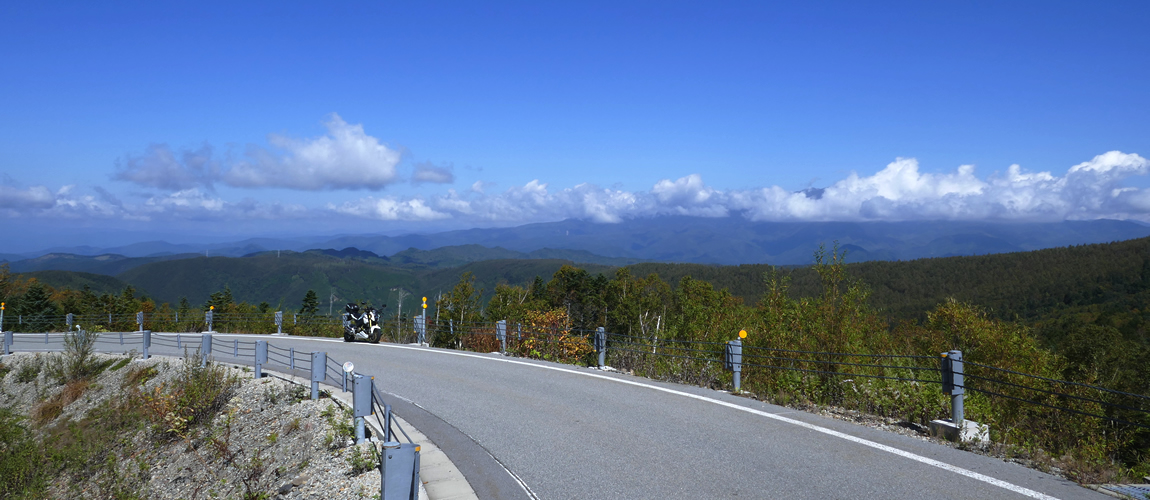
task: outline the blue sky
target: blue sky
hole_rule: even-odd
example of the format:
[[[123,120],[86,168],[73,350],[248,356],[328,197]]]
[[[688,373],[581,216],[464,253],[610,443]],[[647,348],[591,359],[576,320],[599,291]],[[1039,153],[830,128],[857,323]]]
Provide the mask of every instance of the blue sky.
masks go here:
[[[777,220],[1051,220],[1104,218],[1150,219],[1150,120],[1150,35],[1142,24],[1150,12],[1147,2],[775,3],[582,2],[464,3],[215,3],[202,2],[2,3],[0,15],[0,223],[23,238],[0,245],[0,253],[46,244],[106,244],[108,238],[184,240],[269,235],[402,232],[519,224],[575,217],[609,223],[626,218],[673,214]]]

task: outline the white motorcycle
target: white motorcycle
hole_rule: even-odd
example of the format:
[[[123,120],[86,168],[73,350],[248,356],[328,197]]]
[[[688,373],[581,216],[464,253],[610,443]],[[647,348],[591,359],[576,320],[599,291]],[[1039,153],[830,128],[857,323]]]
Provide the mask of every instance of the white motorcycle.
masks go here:
[[[373,343],[378,343],[382,335],[382,329],[380,325],[380,317],[377,310],[368,303],[362,308],[358,303],[348,303],[345,307],[345,311],[348,320],[344,330],[344,338],[345,342],[363,341]]]

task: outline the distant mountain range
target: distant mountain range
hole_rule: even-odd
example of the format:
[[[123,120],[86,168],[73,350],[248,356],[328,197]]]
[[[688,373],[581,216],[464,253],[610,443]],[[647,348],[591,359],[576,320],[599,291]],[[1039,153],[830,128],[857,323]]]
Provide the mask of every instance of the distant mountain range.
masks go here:
[[[534,224],[508,228],[475,229],[397,236],[365,235],[287,239],[260,238],[212,245],[174,244],[158,241],[137,243],[113,248],[71,247],[20,255],[0,254],[16,270],[66,269],[117,275],[113,270],[96,270],[121,266],[119,272],[146,262],[129,259],[180,259],[194,254],[207,257],[224,256],[236,257],[270,251],[324,249],[355,249],[404,266],[444,267],[491,259],[551,258],[615,266],[644,261],[714,264],[745,264],[802,265],[811,263],[816,248],[836,242],[848,253],[848,261],[896,260],[1000,253],[1125,240],[1150,236],[1150,227],[1133,222],[1112,220],[1070,221],[1054,223],[933,222],[755,222],[739,217],[712,218],[667,216],[605,224],[576,220]],[[104,258],[102,262],[80,263],[81,257]],[[31,262],[17,257],[39,258]]]

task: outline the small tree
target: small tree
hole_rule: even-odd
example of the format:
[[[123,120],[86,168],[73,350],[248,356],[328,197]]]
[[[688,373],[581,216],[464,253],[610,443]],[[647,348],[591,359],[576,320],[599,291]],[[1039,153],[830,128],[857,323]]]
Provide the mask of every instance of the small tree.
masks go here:
[[[210,306],[214,306],[217,313],[226,312],[231,312],[232,307],[234,304],[234,299],[229,286],[225,285],[225,290],[211,294],[208,303],[204,306],[207,310]]]
[[[52,327],[52,322],[58,320],[59,312],[56,305],[51,299],[51,292],[37,280],[32,279],[26,292],[20,298],[15,311],[23,320],[23,330],[31,332],[47,331]]]
[[[483,290],[475,288],[475,276],[470,272],[465,272],[449,294],[441,296],[436,305],[437,310],[442,310],[447,319],[455,322],[454,335],[450,334],[451,328],[445,329],[442,323],[440,325],[433,341],[433,345],[440,347],[458,347],[463,324],[480,321],[482,317],[480,303]]]
[[[315,291],[310,288],[306,293],[299,311],[300,316],[306,318],[315,317],[318,313],[318,297]]]

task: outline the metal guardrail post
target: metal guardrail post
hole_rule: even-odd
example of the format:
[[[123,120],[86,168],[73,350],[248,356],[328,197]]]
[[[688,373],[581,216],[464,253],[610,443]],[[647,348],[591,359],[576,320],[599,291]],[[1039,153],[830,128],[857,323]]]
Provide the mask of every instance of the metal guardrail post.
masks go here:
[[[275,313],[274,320],[277,327],[277,334],[283,334],[282,330],[283,318],[283,311],[276,311]]]
[[[317,400],[319,396],[319,383],[326,380],[326,373],[327,357],[325,352],[313,352],[311,358],[311,400]]]
[[[124,332],[118,332],[119,340],[120,345],[124,345],[124,336],[123,338]]]
[[[144,331],[144,314],[142,311],[138,312],[137,311],[136,320],[137,318],[138,327],[138,331]]]
[[[353,391],[352,389],[353,403],[353,412],[355,427],[355,444],[362,444],[365,439],[365,428],[364,418],[373,414],[372,399],[372,390],[374,382],[374,377],[366,377],[360,374],[352,373]]]
[[[268,355],[268,346],[267,341],[261,341],[256,341],[255,364],[255,378],[257,379],[262,378],[262,368],[263,364],[267,363]]]
[[[289,365],[290,369],[294,371],[295,369],[295,356],[294,347],[290,347],[292,348],[289,348]]]
[[[143,355],[143,359],[149,359],[149,351],[151,344],[151,331],[143,331],[143,345],[142,349]]]
[[[207,327],[207,331],[211,332],[214,331],[213,325],[214,313],[214,306],[210,306],[209,310],[205,312],[205,320]]]
[[[66,322],[67,330],[71,332],[74,322],[74,317],[73,313],[68,313],[66,316]]]
[[[724,353],[724,364],[727,369],[732,371],[733,385],[733,392],[740,392],[741,378],[742,350],[742,342],[736,339],[727,342]]]
[[[206,366],[207,360],[211,354],[212,342],[212,334],[203,334],[202,336],[200,353],[201,351],[201,367]]]
[[[496,336],[500,343],[500,354],[506,354],[506,330],[507,324],[506,320],[501,320],[496,323]]]
[[[597,327],[594,337],[594,347],[598,355],[598,366],[601,370],[605,365],[605,357],[607,349],[606,342],[606,333],[604,327]]]
[[[238,351],[238,339],[234,339],[233,342],[233,357],[237,357],[239,356]]]
[[[416,316],[412,318],[417,335],[417,341],[421,346],[426,340],[426,320],[425,316]]]
[[[953,350],[941,354],[941,368],[942,392],[951,396],[952,423],[961,429],[964,424],[964,370],[961,350]]]
[[[416,500],[418,496],[420,451],[420,446],[412,443],[385,442],[381,451],[379,468],[381,477],[380,500]]]
[[[176,345],[177,349],[181,349],[182,347],[182,337],[180,333],[177,333],[176,340]]]
[[[7,332],[3,332],[3,354],[7,355],[11,354],[11,350],[13,342],[13,332],[9,331]]]

